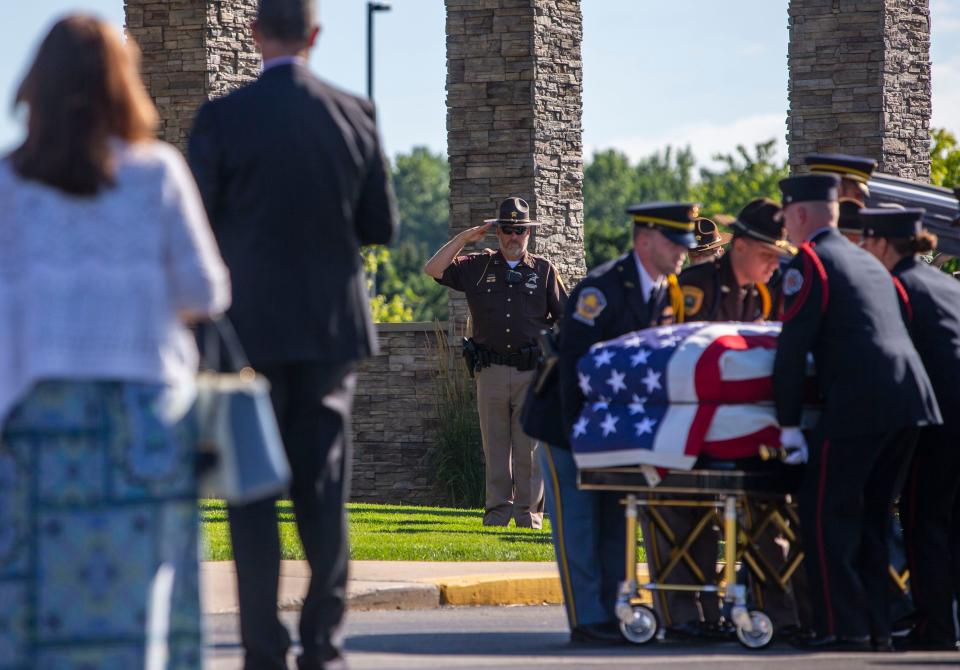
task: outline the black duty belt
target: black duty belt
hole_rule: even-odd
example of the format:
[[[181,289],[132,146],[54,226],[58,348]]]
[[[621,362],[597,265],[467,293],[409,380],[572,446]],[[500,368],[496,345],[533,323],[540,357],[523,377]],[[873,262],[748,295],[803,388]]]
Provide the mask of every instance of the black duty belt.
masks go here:
[[[535,369],[539,360],[540,348],[534,344],[523,347],[518,351],[507,354],[498,353],[476,344],[471,338],[464,338],[463,354],[466,361],[467,367],[471,374],[491,365],[503,365],[513,367],[520,371],[527,371]]]

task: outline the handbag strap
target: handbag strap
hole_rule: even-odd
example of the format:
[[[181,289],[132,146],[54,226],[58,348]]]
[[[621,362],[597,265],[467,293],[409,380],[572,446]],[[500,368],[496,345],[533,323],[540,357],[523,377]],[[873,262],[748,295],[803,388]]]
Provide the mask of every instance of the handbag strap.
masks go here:
[[[220,343],[222,342],[226,351],[227,364],[233,372],[241,372],[252,368],[231,322],[224,314],[210,319],[203,325],[204,351],[200,365],[201,369],[210,370],[219,370],[221,359]]]

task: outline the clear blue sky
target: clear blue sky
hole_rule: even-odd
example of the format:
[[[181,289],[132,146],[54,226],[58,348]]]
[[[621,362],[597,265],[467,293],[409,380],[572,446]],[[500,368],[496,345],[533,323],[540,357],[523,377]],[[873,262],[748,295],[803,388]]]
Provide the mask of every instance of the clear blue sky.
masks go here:
[[[674,3],[649,0],[582,0],[584,19],[584,139],[588,154],[597,148],[616,147],[637,158],[670,144],[690,145],[703,161],[718,151],[730,151],[737,145],[777,137],[785,156],[787,0],[680,0]],[[445,17],[443,0],[393,0],[394,10],[377,16],[376,96],[385,143],[390,154],[422,144],[439,151],[445,148]],[[71,9],[96,13],[121,26],[123,21],[122,0],[1,0],[4,5],[0,44],[0,148],[8,148],[20,138],[22,124],[9,112],[13,92],[39,40],[54,18]],[[365,0],[320,0],[324,33],[311,62],[318,72],[341,86],[359,93],[365,89]],[[933,123],[960,132],[960,0],[931,0],[933,19]]]

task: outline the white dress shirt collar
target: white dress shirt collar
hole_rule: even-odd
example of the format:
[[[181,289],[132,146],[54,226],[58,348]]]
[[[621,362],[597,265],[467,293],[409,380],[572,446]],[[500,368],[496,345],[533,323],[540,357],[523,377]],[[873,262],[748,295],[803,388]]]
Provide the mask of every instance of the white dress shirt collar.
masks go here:
[[[635,250],[632,254],[638,271],[642,293],[645,303],[650,300],[651,293],[655,290],[659,290],[663,281],[663,275],[654,280],[646,270]]]
[[[268,60],[263,63],[262,72],[265,72],[273,68],[286,65],[297,65],[305,67],[307,64],[307,60],[300,56],[283,56],[281,57],[273,58]]]

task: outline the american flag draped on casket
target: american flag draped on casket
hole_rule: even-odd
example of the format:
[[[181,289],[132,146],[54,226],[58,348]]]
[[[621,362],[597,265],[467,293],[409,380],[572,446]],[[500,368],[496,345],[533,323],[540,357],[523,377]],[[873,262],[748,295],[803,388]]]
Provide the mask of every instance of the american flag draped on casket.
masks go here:
[[[578,364],[579,384],[586,398],[581,415],[572,430],[571,441],[578,468],[648,465],[674,469],[691,469],[700,454],[731,459],[755,456],[761,444],[778,445],[779,430],[772,401],[772,374],[779,324],[711,323],[702,322],[647,329],[594,345]]]

